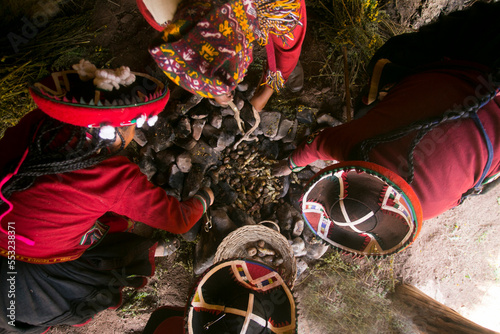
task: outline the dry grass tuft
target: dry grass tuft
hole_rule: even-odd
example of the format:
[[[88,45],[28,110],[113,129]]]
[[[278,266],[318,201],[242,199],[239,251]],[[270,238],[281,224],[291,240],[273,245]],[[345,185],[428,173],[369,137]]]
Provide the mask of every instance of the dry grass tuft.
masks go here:
[[[73,63],[86,55],[89,51],[85,47],[96,33],[88,30],[88,19],[90,12],[82,15],[72,15],[54,19],[27,44],[19,46],[19,52],[3,56],[0,62],[0,138],[3,137],[4,131],[9,127],[13,126],[27,113],[36,107],[31,98],[28,89],[29,85],[49,74],[51,69],[69,68]],[[12,48],[5,45],[1,48],[7,50]]]
[[[319,19],[311,23],[319,26],[313,30],[318,34],[317,38],[325,42],[327,49],[323,64],[318,77],[329,77],[333,89],[337,90],[343,88],[343,71],[342,48],[346,46],[349,63],[349,74],[351,85],[355,84],[360,81],[365,82],[369,75],[365,71],[365,66],[378,48],[390,37],[403,33],[406,29],[393,23],[380,8],[377,0],[309,0],[307,9],[316,14]]]
[[[406,324],[405,320],[399,317],[391,306],[391,302],[385,298],[386,294],[391,292],[396,282],[392,276],[393,262],[393,257],[376,260],[366,258],[356,259],[341,255],[335,251],[330,251],[309,271],[308,276],[295,288],[299,296],[299,309],[310,325],[314,325],[316,332],[326,333],[341,332],[355,334],[376,333],[409,333],[410,325]]]

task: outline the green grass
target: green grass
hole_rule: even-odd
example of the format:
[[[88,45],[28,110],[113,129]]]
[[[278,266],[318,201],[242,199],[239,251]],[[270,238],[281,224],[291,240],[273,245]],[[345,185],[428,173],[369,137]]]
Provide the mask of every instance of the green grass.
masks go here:
[[[365,71],[365,67],[375,52],[389,37],[408,31],[390,20],[380,7],[377,0],[309,0],[308,5],[308,11],[315,14],[319,18],[310,23],[318,26],[314,30],[317,39],[326,43],[326,49],[324,62],[316,78],[329,78],[334,89],[343,88],[344,80],[344,69],[342,49],[346,47],[349,70],[349,78],[351,85],[355,85],[359,82],[365,82],[370,75]]]
[[[396,282],[392,274],[393,266],[393,256],[380,260],[375,260],[367,258],[355,259],[343,256],[334,251],[329,251],[310,271],[308,277],[296,286],[296,290],[300,290],[299,309],[306,317],[309,323],[313,323],[321,331],[325,333],[335,332],[354,333],[382,333],[410,333],[409,325],[397,315],[391,306],[391,302],[386,298],[387,294],[393,291]]]

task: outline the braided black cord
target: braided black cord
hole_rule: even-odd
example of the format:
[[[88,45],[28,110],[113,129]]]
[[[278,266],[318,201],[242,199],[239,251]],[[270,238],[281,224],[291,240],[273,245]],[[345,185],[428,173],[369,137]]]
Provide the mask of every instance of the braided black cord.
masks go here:
[[[390,142],[401,138],[415,131],[419,131],[409,147],[408,158],[409,175],[406,179],[410,185],[414,179],[414,150],[426,134],[439,125],[445,123],[461,119],[465,119],[469,118],[492,99],[495,97],[497,90],[492,90],[479,101],[479,103],[469,107],[463,107],[460,109],[452,109],[446,112],[440,117],[430,118],[422,121],[418,121],[389,133],[376,136],[365,140],[359,144],[358,156],[364,161],[368,161],[370,151],[379,144]],[[498,73],[493,76],[493,82],[498,82]]]
[[[49,148],[56,138],[60,130],[64,129],[67,124],[54,124],[59,122],[48,118],[41,126],[35,139],[30,146],[30,152],[17,173],[2,189],[3,194],[7,199],[15,192],[29,189],[38,176],[71,172],[93,166],[99,163],[122,150],[125,145],[125,140],[119,131],[116,131],[121,141],[120,149],[115,153],[109,153],[106,148],[114,142],[113,140],[104,140],[98,136],[97,130],[94,134],[92,142],[88,144],[86,134],[88,129],[82,127],[72,126],[69,136],[62,145],[57,145],[57,148]],[[76,139],[77,140],[74,151],[68,152],[66,146]],[[4,203],[0,199],[0,204]]]

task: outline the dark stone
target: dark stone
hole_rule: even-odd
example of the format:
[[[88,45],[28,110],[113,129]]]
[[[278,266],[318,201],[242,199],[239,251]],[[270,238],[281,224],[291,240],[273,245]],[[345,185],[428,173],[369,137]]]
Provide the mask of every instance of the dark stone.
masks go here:
[[[291,206],[290,205],[290,209],[294,222],[298,220],[303,220],[303,217],[300,210],[297,210],[295,207]]]
[[[124,24],[128,24],[130,21],[134,19],[134,16],[131,14],[125,14],[120,20],[120,22]]]
[[[202,134],[206,139],[210,140],[216,138],[220,135],[221,131],[220,129],[217,129],[212,126],[209,124],[205,124]]]
[[[230,116],[234,116],[234,112],[232,108],[228,107],[226,107],[221,109],[221,114],[223,117]]]
[[[176,164],[172,164],[168,172],[168,185],[174,189],[177,189],[182,190],[185,177],[184,173],[182,172]]]
[[[283,145],[280,153],[280,157],[281,157],[284,159],[288,157],[297,147],[297,145],[295,142],[291,142]]]
[[[330,127],[334,127],[342,124],[343,123],[331,115],[326,113],[322,113],[324,114],[319,115],[316,120],[319,125],[324,125]]]
[[[293,127],[295,122],[294,121],[283,118],[280,123],[279,126],[278,130],[276,134],[273,138],[270,138],[274,141],[277,141],[283,139],[290,132]]]
[[[196,146],[197,142],[197,141],[192,138],[176,138],[174,142],[175,145],[183,149],[188,151],[192,149]]]
[[[172,147],[157,153],[156,156],[155,162],[157,166],[160,170],[164,171],[168,170],[169,166],[175,162],[176,158],[176,157],[179,153],[177,148]]]
[[[256,122],[252,108],[251,104],[246,102],[240,111],[240,118],[246,122],[248,124],[244,126],[247,126],[252,127],[255,123]],[[261,119],[262,117],[262,111],[261,113]]]
[[[264,156],[268,158],[276,160],[280,152],[279,146],[279,142],[273,141],[269,140],[271,139],[265,138],[264,139],[260,141],[259,150],[260,153]]]
[[[301,211],[300,202],[300,200],[303,195],[304,190],[302,186],[295,183],[292,183],[289,190],[288,195],[288,202],[292,204],[294,208],[300,211]]]
[[[278,198],[283,198],[287,195],[290,185],[291,181],[290,180],[290,176],[288,175],[281,177],[283,186],[282,190]]]
[[[221,128],[223,132],[226,132],[230,134],[235,135],[240,132],[236,121],[234,117],[225,117],[223,120],[222,126]]]
[[[235,141],[235,135],[232,134],[228,132],[222,132],[215,142],[214,149],[215,151],[220,152],[232,145]]]
[[[203,216],[189,231],[181,235],[186,241],[190,242],[195,240],[201,230],[202,224],[203,226],[205,221],[204,219],[205,217]]]
[[[144,155],[141,159],[139,163],[139,167],[142,173],[146,175],[148,180],[151,181],[153,177],[157,171],[157,167],[155,166],[154,161],[152,157],[147,155]]]
[[[174,132],[170,124],[160,118],[157,122],[158,123],[153,129],[154,129],[153,133],[149,137],[149,142],[151,143],[152,147],[155,152],[159,152],[167,148],[172,146],[175,138]]]
[[[261,209],[260,210],[260,214],[262,219],[265,220],[271,220],[274,218],[276,210],[276,203],[271,203],[273,202],[269,203],[263,204]]]
[[[235,93],[234,100],[235,101],[233,101],[236,106],[238,110],[240,110],[244,107],[245,103],[249,103],[247,102],[246,102],[244,97],[241,92],[236,91]]]
[[[300,180],[307,181],[312,178],[315,174],[310,168],[304,168],[302,171],[298,172],[297,171],[297,176],[299,179]]]
[[[164,186],[163,190],[164,189],[167,195],[175,198],[180,201],[181,201],[181,197],[178,189],[169,188],[165,188]]]
[[[209,123],[215,128],[220,129],[222,125],[222,121],[223,119],[221,112],[218,108],[210,113],[209,119]]]
[[[339,120],[340,120],[344,119],[344,115],[343,108],[344,104],[345,104],[342,98],[338,96],[332,94],[332,97],[324,99],[322,103],[321,104],[318,114],[329,114]]]
[[[239,227],[241,227],[247,225],[255,225],[256,223],[252,217],[246,212],[236,207],[228,207],[227,209],[227,213],[231,220]]]
[[[282,142],[284,143],[288,143],[293,142],[295,141],[297,134],[298,125],[298,121],[296,120],[294,120],[292,126],[289,130],[284,138],[282,138]]]
[[[185,117],[181,117],[175,128],[175,134],[177,138],[188,138],[191,134],[192,133],[191,124],[189,118]]]
[[[202,100],[203,102],[203,97],[197,94],[192,94],[189,98],[186,103],[177,105],[177,109],[181,114],[185,114],[198,105]]]
[[[192,164],[192,160],[190,152],[186,151],[177,156],[175,160],[177,166],[179,170],[183,173],[187,173],[190,171]]]
[[[202,223],[200,234],[200,241],[196,244],[194,264],[194,271],[195,275],[200,275],[213,264],[214,257],[218,247],[223,240],[230,232],[234,231],[237,227],[228,216],[225,211],[221,209],[211,210],[212,228],[207,232],[204,228],[204,223]]]
[[[307,126],[303,124],[299,124],[297,128],[297,132],[296,134],[295,141],[296,143],[300,143],[306,140],[308,136],[312,133],[310,126]]]
[[[208,178],[209,176],[211,180],[213,185],[215,185],[219,183],[219,171],[217,170],[212,170],[208,172]]]
[[[291,205],[287,203],[283,203],[278,206],[276,212],[276,216],[278,220],[280,227],[281,231],[290,231],[292,228],[293,221],[291,211]]]
[[[306,106],[300,106],[297,111],[296,114],[296,119],[301,123],[307,124],[311,124],[315,122],[315,115],[318,111],[318,109],[314,108],[304,107]]]
[[[154,150],[153,150],[151,145],[147,145],[140,149],[139,153],[141,158],[148,156],[152,158],[154,157]]]
[[[225,206],[223,205],[233,205],[236,200],[238,196],[237,192],[226,182],[220,182],[217,184],[212,186],[212,191],[213,189],[215,199],[214,204]]]
[[[201,187],[204,177],[204,167],[200,164],[193,164],[191,169],[184,181],[184,186],[182,192],[182,199],[185,200],[194,196],[198,192]]]
[[[201,137],[206,121],[205,119],[195,119],[192,123],[191,128],[192,126],[192,136],[194,140],[198,141]]]
[[[143,147],[147,144],[148,141],[146,136],[144,132],[140,129],[136,129],[135,132],[133,140],[140,146]]]
[[[192,161],[192,163],[202,164],[207,171],[213,165],[217,164],[220,158],[220,154],[217,152],[209,145],[204,141],[200,140],[193,148],[190,152]]]
[[[158,171],[160,172],[156,173],[154,177],[152,182],[156,185],[162,187],[168,184],[168,176],[166,172]]]
[[[259,127],[262,131],[264,136],[268,137],[269,138],[273,138],[277,135],[280,123],[281,117],[281,113],[277,112],[270,112],[262,111],[260,114],[260,122]]]

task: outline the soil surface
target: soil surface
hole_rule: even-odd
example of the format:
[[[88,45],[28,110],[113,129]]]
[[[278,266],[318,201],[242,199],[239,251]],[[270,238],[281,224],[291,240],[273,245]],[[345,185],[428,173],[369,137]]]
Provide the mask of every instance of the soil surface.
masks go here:
[[[394,256],[394,275],[398,280],[415,286],[433,298],[455,310],[476,323],[500,332],[500,301],[500,186],[489,193],[469,199],[462,205],[424,223],[421,234],[414,244],[403,252]],[[186,303],[187,293],[193,279],[192,274],[176,261],[177,253],[167,258],[157,259],[157,272],[144,289],[136,292],[126,290],[123,305],[117,310],[107,310],[97,315],[93,321],[82,327],[56,326],[48,334],[105,333],[141,333],[152,311],[159,306],[168,305],[182,306]],[[147,45],[156,33],[145,21],[137,9],[135,0],[97,1],[94,11],[93,26],[101,31],[93,42],[96,47],[102,46],[108,48],[114,57],[109,62],[112,67],[127,65],[134,70],[145,70],[155,73],[159,72],[147,51]],[[386,9],[402,24],[416,29],[441,13],[462,8],[465,1],[426,1],[412,0],[386,3]],[[324,58],[320,42],[313,40],[312,34],[308,32],[302,57],[306,78],[315,74]],[[300,94],[301,103],[315,104],[334,95],[327,87],[320,87],[311,80],[306,80],[306,86]],[[301,316],[299,324],[302,333],[320,334],[310,320]],[[359,259],[358,263],[363,264],[366,259]],[[381,333],[375,327],[372,333]]]

